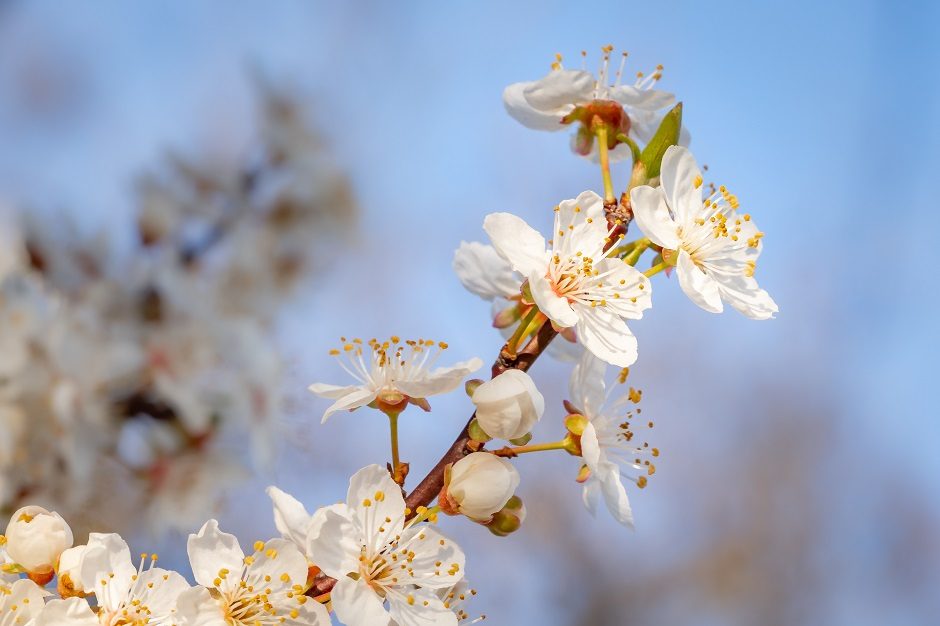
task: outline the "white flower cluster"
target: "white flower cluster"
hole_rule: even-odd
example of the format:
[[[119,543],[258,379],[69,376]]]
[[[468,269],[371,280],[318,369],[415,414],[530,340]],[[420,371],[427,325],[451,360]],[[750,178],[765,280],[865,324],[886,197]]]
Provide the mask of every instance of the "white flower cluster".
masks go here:
[[[464,555],[459,547],[433,527],[434,515],[409,516],[400,488],[383,467],[369,466],[352,476],[346,503],[323,507],[310,516],[299,501],[271,486],[276,527],[284,536],[254,543],[247,555],[233,535],[221,531],[217,520],[209,519],[197,533],[189,535],[187,545],[194,586],[180,573],[156,567],[157,555],[142,553],[136,565],[126,542],[116,533],[90,533],[86,544],[74,546],[71,528],[61,516],[35,505],[16,510],[0,540],[0,624],[15,626],[326,626],[331,623],[327,606],[348,626],[451,624],[470,620],[460,605],[473,594],[464,580]],[[326,575],[337,579],[328,600],[313,596],[314,582]]]
[[[126,544],[116,535],[90,535],[87,545],[72,548],[72,532],[58,515],[34,506],[16,512],[8,527],[2,563],[5,593],[0,596],[0,624],[74,624],[198,626],[326,625],[331,615],[347,626],[453,626],[471,619],[460,603],[468,597],[464,551],[435,528],[439,513],[463,517],[502,537],[521,529],[527,509],[516,492],[522,480],[511,459],[523,454],[561,450],[577,458],[584,504],[592,513],[601,497],[617,522],[633,528],[634,519],[625,483],[646,487],[660,452],[641,436],[655,425],[639,408],[643,392],[627,384],[629,368],[638,358],[638,341],[628,325],[652,308],[652,276],[675,271],[681,288],[700,308],[719,313],[725,302],[752,319],[770,319],[778,308],[753,277],[764,237],[748,214],[738,214],[738,198],[722,187],[706,186],[681,130],[681,106],[660,114],[675,98],[652,89],[662,69],[630,86],[620,85],[623,65],[610,85],[608,46],[598,79],[583,71],[565,71],[558,60],[545,80],[509,86],[503,97],[510,113],[528,126],[550,130],[577,123],[576,152],[598,157],[605,196],[588,191],[556,205],[549,239],[514,214],[493,212],[482,223],[493,244],[461,243],[453,265],[465,287],[485,299],[499,301],[493,323],[507,334],[488,380],[464,380],[483,365],[477,357],[450,365],[437,364],[449,345],[428,339],[346,339],[330,352],[352,380],[344,384],[313,383],[309,391],[332,401],[322,416],[371,408],[388,416],[392,463],[368,466],[352,476],[345,501],[309,512],[302,503],[274,486],[268,489],[280,538],[257,542],[249,555],[211,519],[188,541],[195,587],[180,575],[154,567],[146,554],[135,569]],[[402,459],[397,420],[411,406],[430,412],[429,397],[456,390],[462,383],[475,412],[439,462],[409,494],[404,490],[411,466]],[[545,399],[527,371],[559,334],[575,360],[559,441],[532,442],[533,434],[546,410]],[[168,356],[160,356],[153,388],[186,402],[168,408],[200,414],[199,393],[173,394],[177,366],[170,367],[162,387],[156,377]],[[617,150],[634,161],[629,187],[617,198],[609,165]],[[42,587],[55,579],[59,597],[46,601]],[[647,251],[655,254],[648,271],[636,267]],[[187,370],[187,382],[204,372],[201,361]],[[643,236],[626,242],[631,223],[638,226]],[[611,364],[617,367],[616,382],[607,380]],[[487,447],[495,439],[505,441],[503,448]]]
[[[283,360],[273,344],[273,320],[311,268],[326,261],[329,248],[355,213],[347,186],[289,95],[265,89],[261,103],[261,133],[244,166],[219,167],[214,159],[203,165],[175,157],[165,171],[140,179],[136,231],[124,237],[83,237],[71,223],[24,214],[22,227],[11,220],[0,229],[0,353],[0,510],[10,511],[26,501],[52,503],[77,523],[124,529],[144,520],[155,525],[186,528],[204,519],[226,489],[269,461],[283,406],[280,393]],[[252,449],[249,461],[227,450],[247,441]]]

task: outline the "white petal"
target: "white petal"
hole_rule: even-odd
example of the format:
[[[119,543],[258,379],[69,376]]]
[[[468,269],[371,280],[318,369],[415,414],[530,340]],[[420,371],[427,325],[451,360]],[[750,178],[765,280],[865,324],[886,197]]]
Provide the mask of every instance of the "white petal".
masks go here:
[[[591,73],[581,70],[554,70],[541,79],[527,84],[524,91],[526,101],[535,108],[543,111],[586,102],[593,99],[594,83],[594,78]]]
[[[317,396],[335,400],[345,396],[360,388],[361,386],[353,385],[342,386],[323,383],[314,383],[308,386],[308,390]]]
[[[443,602],[436,594],[426,589],[417,588],[410,591],[405,591],[405,595],[395,594],[389,596],[389,607],[392,618],[398,626],[456,626],[458,622],[456,615],[453,611],[445,607]],[[413,601],[408,601],[410,596]]]
[[[462,242],[454,254],[453,268],[464,287],[471,292],[488,301],[498,298],[509,298],[519,293],[522,281],[509,264],[492,246],[476,242]]]
[[[614,466],[611,470],[603,474],[601,481],[601,488],[607,507],[611,514],[619,523],[632,529],[634,526],[633,516],[629,501],[619,473],[619,469]]]
[[[362,545],[359,540],[359,529],[352,519],[349,510],[345,515],[331,507],[315,513],[307,545],[307,553],[311,561],[333,578],[342,579],[348,574],[357,571],[359,563],[358,559]]]
[[[566,298],[561,297],[556,294],[549,280],[544,276],[544,269],[540,272],[529,275],[529,287],[538,309],[557,325],[563,327],[568,327],[576,325],[579,319]]]
[[[677,225],[670,215],[662,189],[643,185],[632,189],[631,194],[631,205],[633,210],[635,222],[646,237],[656,244],[668,249],[674,250],[680,247],[680,242],[677,232]]]
[[[245,555],[234,535],[220,531],[218,523],[215,519],[209,519],[203,526],[197,534],[190,534],[187,543],[187,550],[195,580],[198,584],[208,587],[215,587],[214,581],[218,577],[220,569],[226,569],[233,573],[222,582],[222,587],[227,590],[237,583],[237,577],[234,573],[241,572]]]
[[[637,340],[623,320],[603,307],[592,307],[584,305],[577,305],[579,318],[577,326],[578,338],[590,352],[607,363],[621,367],[627,367],[633,364],[637,358]]]
[[[358,471],[351,477],[347,495],[347,504],[359,521],[359,527],[364,530],[371,529],[374,533],[384,535],[386,539],[401,534],[404,521],[405,502],[400,488],[391,477],[387,469],[378,465],[370,465]],[[366,537],[366,541],[374,541],[379,537]],[[384,533],[378,533],[380,525],[386,529]],[[388,518],[391,522],[383,522]],[[377,548],[381,546],[373,544]]]
[[[676,100],[674,94],[664,91],[653,89],[642,89],[629,85],[623,85],[609,89],[608,93],[610,98],[624,105],[631,117],[633,112],[628,109],[637,109],[647,111],[657,111],[674,105]]]
[[[227,626],[228,622],[225,618],[222,607],[219,601],[212,597],[207,589],[201,586],[197,586],[181,593],[177,601],[177,614],[183,626]]]
[[[312,517],[303,505],[296,498],[274,486],[269,486],[267,492],[272,501],[274,510],[274,524],[283,537],[291,541],[300,548],[304,550],[308,531]]]
[[[593,474],[597,474],[599,461],[601,460],[601,451],[594,425],[589,422],[586,425],[581,437],[582,458]]]
[[[689,254],[684,250],[680,250],[677,265],[677,273],[679,282],[682,289],[693,302],[704,310],[714,313],[720,313],[723,309],[719,292],[718,283],[710,276],[697,267]]]
[[[593,355],[590,351],[584,350],[582,356],[572,372],[569,382],[569,393],[572,401],[577,408],[585,412],[588,417],[596,415],[600,410],[606,398],[606,391],[605,376],[607,368],[607,363]]]
[[[337,618],[347,626],[387,626],[391,618],[389,614],[385,609],[382,600],[363,579],[355,580],[344,576],[337,583],[331,593],[331,599]]]
[[[293,586],[305,584],[308,576],[308,566],[307,559],[294,544],[284,539],[277,538],[269,540],[254,553],[251,562],[245,570],[243,578],[246,583],[257,588],[265,586],[267,594],[273,597],[289,594]]]
[[[677,223],[684,224],[696,217],[702,206],[702,187],[695,188],[695,182],[701,180],[702,176],[693,156],[688,149],[680,146],[670,146],[666,151],[663,158],[661,170],[661,186],[668,203],[674,214]]]
[[[413,526],[402,533],[401,545],[407,544],[414,556],[409,562],[411,575],[403,571],[399,575],[400,586],[415,584],[426,588],[439,589],[450,587],[464,578],[465,566],[465,556],[462,550],[450,539],[432,527],[425,525]],[[443,564],[438,566],[438,562]]]
[[[325,423],[330,416],[336,412],[356,409],[369,404],[376,398],[376,391],[366,387],[351,387],[349,393],[339,398],[331,406],[327,408],[322,417],[321,423]]]
[[[118,534],[96,534],[93,542],[89,541],[88,548],[83,556],[80,568],[82,586],[87,592],[94,591],[100,605],[113,609],[118,607],[128,591],[137,572],[137,568],[132,564],[129,549],[126,543]],[[107,583],[102,585],[103,576],[107,576]]]
[[[503,101],[506,111],[516,120],[528,128],[536,130],[555,131],[567,128],[562,123],[562,119],[567,111],[558,109],[547,111],[541,111],[532,106],[526,99],[525,90],[532,83],[526,82],[519,82],[507,86],[503,93]]]
[[[548,254],[544,238],[519,217],[508,213],[493,213],[486,216],[484,220],[484,228],[498,253],[510,263],[513,269],[526,276],[536,272],[546,273]]]
[[[75,597],[67,599],[54,599],[47,603],[35,621],[34,626],[100,626],[99,620],[90,607],[87,601],[80,598]],[[218,626],[225,626],[223,622]]]
[[[405,380],[396,382],[397,389],[407,395],[414,398],[424,398],[449,392],[459,387],[466,377],[480,368],[483,364],[479,358],[475,357],[466,361],[457,363],[453,366],[437,368],[420,379],[409,381]]]
[[[592,516],[596,515],[597,505],[600,493],[600,485],[598,480],[594,477],[590,477],[583,485],[582,495],[582,499],[585,507]]]

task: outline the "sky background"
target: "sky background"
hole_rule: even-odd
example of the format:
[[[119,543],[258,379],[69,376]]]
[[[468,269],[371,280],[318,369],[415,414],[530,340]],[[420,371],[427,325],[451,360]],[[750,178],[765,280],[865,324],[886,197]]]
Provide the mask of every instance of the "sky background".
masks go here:
[[[730,312],[714,317],[688,302],[673,279],[657,281],[653,312],[633,326],[641,345],[634,375],[644,389],[644,410],[658,417],[657,444],[666,451],[653,486],[632,498],[638,529],[631,533],[581,511],[573,458],[526,458],[519,462],[533,529],[501,541],[456,519],[442,525],[467,545],[469,575],[481,594],[472,612],[486,612],[492,624],[575,624],[592,603],[610,604],[611,623],[917,624],[940,614],[935,592],[940,581],[940,417],[934,396],[940,292],[931,251],[940,223],[935,187],[940,166],[940,5],[928,2],[629,2],[535,3],[99,2],[92,4],[0,1],[0,200],[18,211],[69,212],[88,228],[129,229],[134,177],[174,149],[237,159],[253,137],[253,71],[306,93],[310,112],[352,180],[363,212],[355,238],[280,321],[279,336],[291,360],[289,429],[305,433],[269,476],[260,476],[237,494],[219,519],[247,541],[274,531],[262,486],[275,481],[313,507],[342,498],[350,471],[385,458],[386,434],[380,418],[361,412],[318,426],[325,403],[302,392],[313,379],[339,383],[342,372],[325,355],[341,335],[431,337],[450,342],[452,358],[494,358],[501,342],[488,324],[489,305],[464,292],[449,265],[460,240],[484,240],[483,215],[505,209],[547,229],[555,203],[601,185],[597,168],[569,153],[566,134],[529,131],[504,114],[500,92],[509,83],[543,76],[557,51],[577,67],[586,48],[592,70],[605,43],[630,52],[629,72],[666,66],[660,86],[682,99],[693,151],[716,182],[726,184],[767,234],[757,276],[781,306],[777,320],[757,323]],[[742,548],[747,563],[767,557],[768,580],[781,594],[756,602],[747,584],[719,571],[699,578],[726,581],[713,594],[683,578],[669,584],[668,569],[682,570],[715,536],[734,541],[756,527],[763,497],[773,497],[770,530]],[[404,454],[418,474],[438,457],[469,413],[466,398],[458,394],[435,401],[433,414],[403,416]],[[568,369],[562,364],[540,361],[534,371],[550,406],[538,435],[554,436]],[[812,553],[796,561],[780,536]],[[160,553],[182,558],[178,537]],[[614,182],[625,187],[629,173],[621,165]],[[638,613],[616,602],[633,597]]]

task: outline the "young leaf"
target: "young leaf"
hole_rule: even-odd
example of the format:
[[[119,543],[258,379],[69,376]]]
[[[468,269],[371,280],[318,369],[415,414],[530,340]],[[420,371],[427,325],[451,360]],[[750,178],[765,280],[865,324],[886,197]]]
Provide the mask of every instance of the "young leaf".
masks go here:
[[[680,102],[665,115],[658,129],[650,141],[643,150],[640,156],[640,160],[646,168],[647,177],[651,178],[659,176],[662,159],[667,148],[678,143],[681,128],[682,112],[682,103]]]

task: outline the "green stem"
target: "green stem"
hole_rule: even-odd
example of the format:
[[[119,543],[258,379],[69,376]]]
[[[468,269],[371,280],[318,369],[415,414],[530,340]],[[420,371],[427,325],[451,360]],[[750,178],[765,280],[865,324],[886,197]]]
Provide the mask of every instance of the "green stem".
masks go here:
[[[514,456],[527,453],[554,450],[562,450],[566,449],[566,440],[539,444],[532,444],[524,446],[513,447],[509,447],[494,451],[493,453],[499,456]]]
[[[526,315],[520,322],[519,325],[514,333],[507,342],[507,349],[512,354],[516,354],[516,350],[520,342],[525,336],[532,322],[539,313],[538,307],[533,305],[529,312]]]
[[[660,272],[668,268],[669,266],[666,262],[661,262],[644,272],[644,276],[651,277]]]
[[[399,413],[388,413],[390,429],[392,464],[393,472],[397,474],[398,468],[400,464],[398,434],[398,421]]]
[[[605,124],[601,124],[596,127],[595,132],[597,138],[598,144],[600,165],[602,174],[604,189],[606,203],[611,203],[616,201],[611,176],[608,149],[608,130]]]
[[[623,259],[625,263],[635,266],[642,254],[650,247],[651,243],[649,239],[645,238],[641,238],[634,242],[635,246]]]
[[[633,163],[635,163],[639,161],[641,153],[639,146],[627,135],[622,133],[616,134],[616,140],[629,146],[631,150]]]

